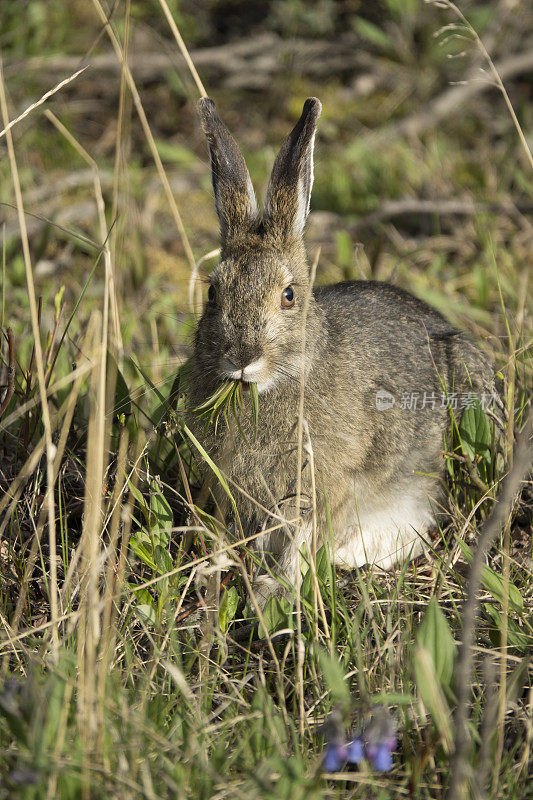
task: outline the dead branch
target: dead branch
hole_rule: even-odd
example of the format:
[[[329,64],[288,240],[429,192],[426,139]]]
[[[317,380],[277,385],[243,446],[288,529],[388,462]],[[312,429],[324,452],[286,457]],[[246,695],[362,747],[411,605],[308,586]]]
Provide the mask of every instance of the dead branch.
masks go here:
[[[379,209],[360,218],[351,228],[354,233],[367,229],[375,227],[379,224],[394,218],[410,215],[431,215],[464,216],[473,215],[484,212],[491,212],[502,213],[515,218],[524,213],[530,213],[533,209],[533,203],[525,203],[501,202],[487,203],[470,201],[434,199],[402,198],[397,200],[386,201]]]
[[[339,37],[335,41],[283,39],[273,33],[267,33],[218,46],[203,48],[190,51],[191,58],[197,69],[206,71],[213,76],[212,85],[223,85],[234,90],[239,88],[256,89],[268,86],[274,75],[292,72],[312,77],[351,72],[361,63],[359,38],[352,32]],[[174,47],[169,45],[168,51],[155,51],[141,52],[138,47],[133,46],[129,65],[136,81],[140,84],[163,78],[172,65],[179,70],[187,69],[184,59]],[[49,80],[52,74],[69,74],[83,66],[85,62],[78,57],[57,55],[50,58],[40,56],[6,64],[5,71],[8,78],[20,74],[21,70],[39,80]],[[90,56],[88,63],[91,68],[86,77],[95,72],[120,73],[121,63],[112,52]]]
[[[276,75],[294,73],[311,78],[353,73],[365,67],[365,54],[358,36],[352,32],[336,37],[335,41],[295,39],[283,39],[273,33],[267,33],[215,47],[201,48],[191,51],[191,58],[196,67],[209,73],[211,86],[223,86],[229,89],[255,89],[267,87]],[[423,111],[368,134],[388,139],[418,135],[437,124],[477,95],[495,87],[487,74],[481,77],[480,69],[476,66],[463,84],[450,87],[433,99]],[[6,64],[5,72],[8,77],[14,77],[22,73],[31,74],[34,80],[46,82],[55,74],[70,74],[88,63],[87,78],[96,73],[120,73],[121,64],[112,51],[91,56],[87,62],[76,56],[35,57]],[[167,51],[142,50],[140,46],[133,47],[129,63],[136,81],[142,84],[158,79],[162,80],[171,66],[180,71],[186,69],[185,60],[170,44]],[[507,81],[533,70],[533,48],[528,48],[523,52],[502,60],[494,66],[502,80]]]
[[[388,140],[408,136],[418,136],[425,131],[434,127],[442,120],[448,117],[466,103],[479,94],[488,90],[497,88],[487,73],[482,73],[478,66],[469,75],[464,83],[450,87],[430,102],[424,110],[400,121],[386,126],[375,134],[369,134],[370,138],[375,135]],[[507,81],[524,74],[533,71],[533,47],[524,52],[506,59],[494,65],[502,81]]]

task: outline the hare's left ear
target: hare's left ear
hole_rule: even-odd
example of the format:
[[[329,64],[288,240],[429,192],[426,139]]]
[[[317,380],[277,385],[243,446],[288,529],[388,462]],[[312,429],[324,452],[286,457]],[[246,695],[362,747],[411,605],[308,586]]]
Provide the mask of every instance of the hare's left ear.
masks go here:
[[[272,234],[283,239],[292,239],[301,237],[309,210],[311,192],[313,183],[313,154],[316,125],[322,109],[320,101],[316,98],[308,98],[304,104],[302,115],[284,143],[274,163],[267,193],[264,217],[265,226]]]
[[[213,101],[208,98],[201,98],[198,103],[203,129],[206,135],[210,157],[211,169],[216,208],[219,219],[223,246],[232,239],[248,231],[255,223],[258,212],[256,200],[249,173],[240,149],[219,116]]]

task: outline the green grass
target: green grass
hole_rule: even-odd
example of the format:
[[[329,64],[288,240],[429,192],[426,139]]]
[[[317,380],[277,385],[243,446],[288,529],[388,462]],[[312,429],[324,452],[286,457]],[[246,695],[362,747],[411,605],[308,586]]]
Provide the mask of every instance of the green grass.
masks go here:
[[[39,110],[12,129],[25,209],[50,220],[30,230],[30,244],[53,444],[57,580],[53,579],[48,521],[46,445],[23,254],[14,211],[2,205],[2,326],[13,330],[16,362],[14,394],[0,423],[0,798],[342,798],[445,797],[453,758],[457,660],[469,570],[480,531],[492,511],[531,403],[531,316],[527,303],[532,234],[525,215],[503,211],[510,202],[524,209],[530,201],[533,176],[500,94],[478,95],[467,107],[414,137],[390,136],[391,125],[417,112],[474,64],[475,44],[467,43],[467,58],[450,59],[455,43],[440,48],[432,33],[455,18],[431,5],[386,1],[375,11],[324,1],[314,16],[304,3],[287,0],[273,4],[260,24],[282,37],[338,35],[349,27],[360,34],[364,68],[375,82],[359,94],[344,77],[331,74],[317,80],[286,70],[264,94],[228,88],[214,73],[201,76],[233,127],[260,186],[304,96],[318,94],[325,107],[318,139],[314,210],[309,229],[310,256],[322,244],[317,282],[364,277],[391,280],[427,300],[480,342],[495,364],[507,417],[502,431],[478,409],[466,414],[443,447],[446,464],[445,523],[428,544],[430,555],[389,572],[334,573],[326,548],[319,550],[313,570],[305,553],[299,602],[271,600],[259,618],[247,588],[254,550],[220,522],[220,511],[201,489],[199,464],[206,454],[184,423],[183,379],[195,327],[189,289],[190,268],[129,96],[118,116],[119,71],[102,86],[85,75],[52,101],[52,109],[97,164],[103,189],[109,261],[102,249],[92,178],[79,154]],[[512,515],[492,548],[482,575],[480,611],[476,630],[467,759],[472,778],[466,796],[526,799],[531,793],[533,590],[530,483],[525,483]],[[139,88],[196,259],[218,245],[205,151],[193,110],[195,98],[186,72],[170,70]],[[11,119],[60,79],[9,67],[34,56],[108,51],[92,4],[74,4],[68,16],[60,3],[33,2],[25,19],[8,16],[1,40]],[[370,762],[328,777],[322,772],[323,722],[333,713],[342,731],[362,725],[377,704],[385,708],[398,729],[392,772],[379,774]],[[482,203],[475,213],[397,215],[358,229],[361,218],[402,197]],[[212,45],[239,34],[232,17],[218,34],[220,5],[202,15],[171,5],[181,31],[192,45]],[[260,399],[228,384],[200,414],[260,416]],[[130,26],[174,50],[159,4],[132,3]],[[524,45],[522,31],[495,3],[503,34],[495,40],[497,62]],[[522,75],[511,86],[514,108],[527,135],[532,121],[526,98],[530,82]],[[0,160],[0,202],[14,204],[10,158]],[[464,10],[484,36],[493,36],[493,23],[480,3]],[[106,279],[106,262],[114,272],[120,343],[114,334],[113,297]],[[126,4],[119,3],[112,19],[123,38]],[[51,594],[58,596],[58,620],[53,620]],[[254,26],[241,6],[241,24]],[[3,336],[2,365],[9,359]]]

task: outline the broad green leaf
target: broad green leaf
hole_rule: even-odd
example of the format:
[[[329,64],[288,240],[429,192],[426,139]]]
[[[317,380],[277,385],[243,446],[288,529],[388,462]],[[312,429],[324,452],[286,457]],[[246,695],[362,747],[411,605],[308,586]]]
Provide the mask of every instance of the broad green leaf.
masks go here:
[[[54,298],[54,303],[55,319],[58,320],[60,315],[61,308],[63,297],[65,290],[65,285],[62,285],[59,290],[56,294]]]
[[[520,660],[507,679],[506,686],[507,705],[517,702],[518,698],[522,695],[524,688],[527,684],[527,678],[531,662],[531,654],[532,646],[530,642],[530,646],[526,656]]]
[[[451,728],[451,716],[449,707],[442,688],[442,680],[438,677],[435,669],[434,656],[426,647],[417,644],[414,654],[413,663],[415,678],[419,696],[430,713],[435,724],[444,741],[445,746],[448,751],[452,740]]]
[[[163,494],[161,488],[156,480],[152,479],[150,486],[150,530],[154,538],[154,542],[163,546],[167,546],[169,541],[173,523],[173,516],[171,508]]]
[[[140,365],[136,362],[134,358],[130,358],[128,363],[132,364],[135,369],[137,369],[150,388],[162,404],[165,400],[162,394],[159,390],[157,386],[155,386],[147,374],[143,370]]]
[[[162,577],[157,583],[157,607],[159,618],[161,615],[169,596],[169,590],[170,586],[168,577]]]
[[[113,355],[108,350],[107,357],[107,374],[106,378],[108,382],[114,381],[114,394],[112,415],[114,422],[118,420],[121,425],[131,414],[131,400],[128,387],[123,375],[117,364]]]
[[[351,703],[349,687],[345,679],[345,675],[344,670],[337,657],[331,655],[320,647],[318,650],[319,663],[328,689],[335,704],[339,704],[344,710],[349,710]]]
[[[484,588],[494,596],[499,602],[503,602],[504,590],[503,581],[501,577],[486,564],[482,571],[481,581]],[[523,599],[519,590],[513,583],[509,582],[509,606],[519,613],[523,611]],[[468,564],[472,564],[474,556],[472,550],[467,543],[458,538],[457,540]]]
[[[147,604],[140,604],[135,606],[135,613],[141,621],[153,625],[155,625],[157,621],[157,617],[156,612],[152,606]]]
[[[119,368],[116,367],[115,389],[114,406],[113,413],[115,417],[122,417],[120,416],[128,417],[131,413],[131,400],[129,390],[123,375]]]
[[[180,401],[183,396],[187,378],[190,372],[190,364],[189,361],[184,364],[169,378],[168,383],[169,388],[168,397],[163,396],[159,403],[155,408],[150,417],[154,426],[159,425],[163,419],[167,417],[167,415],[172,416],[172,412],[177,411]],[[132,362],[137,369],[142,370],[133,362]],[[159,398],[161,393],[155,395]]]
[[[218,617],[220,629],[224,634],[227,631],[229,624],[234,617],[237,609],[239,598],[238,593],[235,587],[231,586],[229,589],[225,589],[222,600],[220,604]]]
[[[513,618],[507,618],[507,645],[522,654],[533,652],[533,636],[517,624]],[[500,610],[487,603],[484,606],[484,610],[490,618],[496,630],[494,638],[491,631],[491,640],[495,646],[501,647],[501,635],[503,624],[503,618]]]
[[[436,597],[432,597],[428,604],[423,618],[416,633],[416,644],[428,652],[432,662],[436,679],[442,684],[449,685],[453,672],[453,666],[456,653],[456,647],[447,621],[437,602]]]
[[[461,438],[461,444],[464,454],[468,456],[473,462],[477,456],[490,463],[491,455],[490,450],[491,438],[489,421],[477,397],[474,405],[465,409],[462,415],[459,426],[459,434]]]
[[[137,557],[154,571],[157,571],[157,567],[151,550],[151,546],[142,542],[140,538],[137,534],[133,534],[130,538],[130,542],[129,543],[131,548]]]
[[[157,570],[159,574],[163,575],[170,572],[174,569],[174,564],[167,550],[162,545],[155,545],[154,559],[157,566]]]
[[[144,496],[140,490],[128,479],[128,483],[129,489],[143,513],[143,515],[147,524],[149,523],[149,519],[150,511],[149,506]]]
[[[288,602],[286,600],[284,605],[277,596],[271,595],[267,601],[263,610],[263,617],[268,633],[271,634],[283,628],[289,627],[288,620],[288,612],[287,608]],[[265,638],[265,632],[260,625],[259,634],[260,638]]]
[[[128,581],[127,584],[128,588],[134,593],[137,604],[144,604],[149,605],[153,608],[155,608],[154,599],[150,593],[147,588],[140,588]]]

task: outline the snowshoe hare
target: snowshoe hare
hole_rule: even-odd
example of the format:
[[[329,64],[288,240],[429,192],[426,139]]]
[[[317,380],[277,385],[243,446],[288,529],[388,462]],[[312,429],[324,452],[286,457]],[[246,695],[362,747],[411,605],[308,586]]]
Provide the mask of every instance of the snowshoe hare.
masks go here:
[[[274,163],[262,215],[259,211],[250,177],[239,148],[218,115],[213,101],[204,97],[198,104],[209,151],[215,202],[221,230],[221,260],[209,277],[208,300],[196,331],[190,389],[193,408],[205,402],[226,380],[257,384],[260,412],[255,426],[243,416],[241,429],[222,419],[210,425],[198,424],[196,429],[205,449],[230,481],[245,536],[264,530],[256,545],[264,553],[262,570],[253,587],[261,601],[296,584],[299,549],[311,540],[313,491],[315,485],[319,543],[330,540],[336,565],[352,568],[368,563],[388,569],[399,560],[419,553],[428,530],[434,523],[443,470],[443,433],[449,429],[448,395],[488,393],[492,388],[492,371],[481,351],[431,307],[400,288],[376,281],[352,281],[310,289],[310,270],[302,237],[313,183],[313,145],[321,104],[315,97],[306,100],[300,119],[284,143]],[[298,460],[298,440],[302,371],[303,375],[303,457],[301,463],[301,524],[295,525]],[[220,490],[217,499],[221,504],[225,494]],[[310,472],[313,459],[315,484]]]

